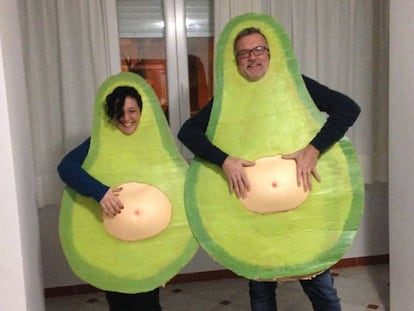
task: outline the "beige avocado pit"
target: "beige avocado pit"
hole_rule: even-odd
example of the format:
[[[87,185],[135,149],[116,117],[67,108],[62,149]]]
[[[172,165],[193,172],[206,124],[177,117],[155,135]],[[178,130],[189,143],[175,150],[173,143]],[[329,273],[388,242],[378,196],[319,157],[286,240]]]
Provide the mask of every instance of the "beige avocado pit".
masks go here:
[[[121,213],[114,215],[102,214],[105,229],[112,235],[117,238],[124,241],[137,241],[146,239],[155,236],[165,230],[170,223],[172,212],[172,205],[167,196],[161,191],[155,187],[146,184],[130,182],[118,186],[122,189],[117,198],[122,202],[123,206]]]
[[[244,168],[250,185],[250,191],[246,193],[246,196],[240,199],[243,205],[249,210],[254,212],[263,214],[270,213],[288,211],[297,207],[307,199],[309,192],[305,191],[302,186],[297,186],[296,173],[296,164],[294,160],[288,160],[284,159],[280,156],[274,156],[257,159],[254,166]]]

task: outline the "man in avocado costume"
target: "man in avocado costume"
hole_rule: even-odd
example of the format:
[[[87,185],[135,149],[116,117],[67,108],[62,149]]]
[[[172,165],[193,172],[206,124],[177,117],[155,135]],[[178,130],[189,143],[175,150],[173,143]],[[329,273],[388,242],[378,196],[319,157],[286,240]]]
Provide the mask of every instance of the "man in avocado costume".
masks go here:
[[[108,78],[100,87],[96,95],[92,135],[64,157],[58,167],[59,175],[66,185],[62,199],[59,222],[59,231],[62,248],[71,268],[76,275],[96,288],[104,290],[111,311],[160,311],[159,289],[181,270],[197,251],[198,243],[193,236],[185,215],[183,194],[185,175],[188,165],[179,152],[155,93],[146,81],[134,73],[121,73]]]
[[[294,57],[284,33],[271,17],[258,14],[247,14],[232,20],[225,28],[217,44],[215,97],[197,114],[185,122],[177,136],[196,156],[187,175],[186,190],[186,209],[190,224],[202,247],[216,260],[239,275],[249,279],[250,304],[253,311],[277,311],[275,292],[278,280],[298,279],[316,311],[337,311],[342,309],[329,269],[346,251],[358,226],[362,208],[362,183],[358,164],[348,142],[336,144],[358,117],[360,109],[356,103],[348,97],[300,74]],[[246,172],[259,164],[255,159],[281,154],[283,160],[296,162],[295,177],[296,185],[309,195],[302,204],[290,211],[257,213],[243,208],[243,200],[256,190]],[[328,113],[326,121],[319,118],[319,110]],[[268,188],[277,188],[283,181],[273,181]],[[312,185],[312,176],[319,182]]]

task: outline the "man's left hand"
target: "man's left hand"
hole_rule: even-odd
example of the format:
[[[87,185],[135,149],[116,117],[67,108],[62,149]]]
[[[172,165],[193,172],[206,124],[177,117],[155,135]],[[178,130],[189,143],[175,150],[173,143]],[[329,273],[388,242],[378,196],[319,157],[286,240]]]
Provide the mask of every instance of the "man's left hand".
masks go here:
[[[282,156],[283,159],[292,159],[296,161],[296,167],[297,183],[299,188],[302,184],[305,191],[312,191],[312,177],[313,175],[318,182],[322,181],[316,169],[318,159],[320,152],[313,146],[309,144],[306,147],[291,154],[283,155]]]

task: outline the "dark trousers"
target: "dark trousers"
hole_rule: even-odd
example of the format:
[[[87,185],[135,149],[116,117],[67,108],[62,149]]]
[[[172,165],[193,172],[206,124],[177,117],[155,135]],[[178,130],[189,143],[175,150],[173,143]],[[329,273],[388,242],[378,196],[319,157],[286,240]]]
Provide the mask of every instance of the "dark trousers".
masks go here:
[[[159,288],[152,290],[152,291],[134,294],[130,294],[106,291],[105,294],[111,311],[162,311],[159,301]]]
[[[340,299],[338,298],[336,289],[334,288],[333,279],[329,271],[328,270],[309,280],[299,280],[304,291],[310,300],[315,311],[341,311]],[[252,311],[277,311],[276,294],[277,282],[264,282],[250,281],[249,286],[250,302]]]

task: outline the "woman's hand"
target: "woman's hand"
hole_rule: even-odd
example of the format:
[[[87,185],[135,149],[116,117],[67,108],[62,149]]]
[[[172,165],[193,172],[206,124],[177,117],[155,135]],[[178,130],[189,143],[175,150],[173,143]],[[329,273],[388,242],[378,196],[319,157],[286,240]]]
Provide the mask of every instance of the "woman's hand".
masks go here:
[[[319,151],[313,146],[309,144],[308,146],[291,154],[281,156],[284,159],[292,159],[296,161],[297,186],[298,184],[299,188],[303,183],[303,187],[306,192],[312,190],[312,175],[319,183],[321,180],[316,168],[319,155]]]
[[[111,215],[115,216],[121,212],[123,208],[123,204],[122,203],[118,198],[119,192],[123,189],[121,188],[115,188],[113,189],[109,188],[108,190],[100,201],[99,204],[101,205],[103,212],[107,215]]]
[[[247,177],[244,170],[244,166],[245,167],[255,166],[255,162],[245,160],[228,156],[222,164],[222,168],[226,174],[228,179],[228,183],[230,195],[234,192],[238,198],[244,198],[246,194],[250,189],[250,185]]]

